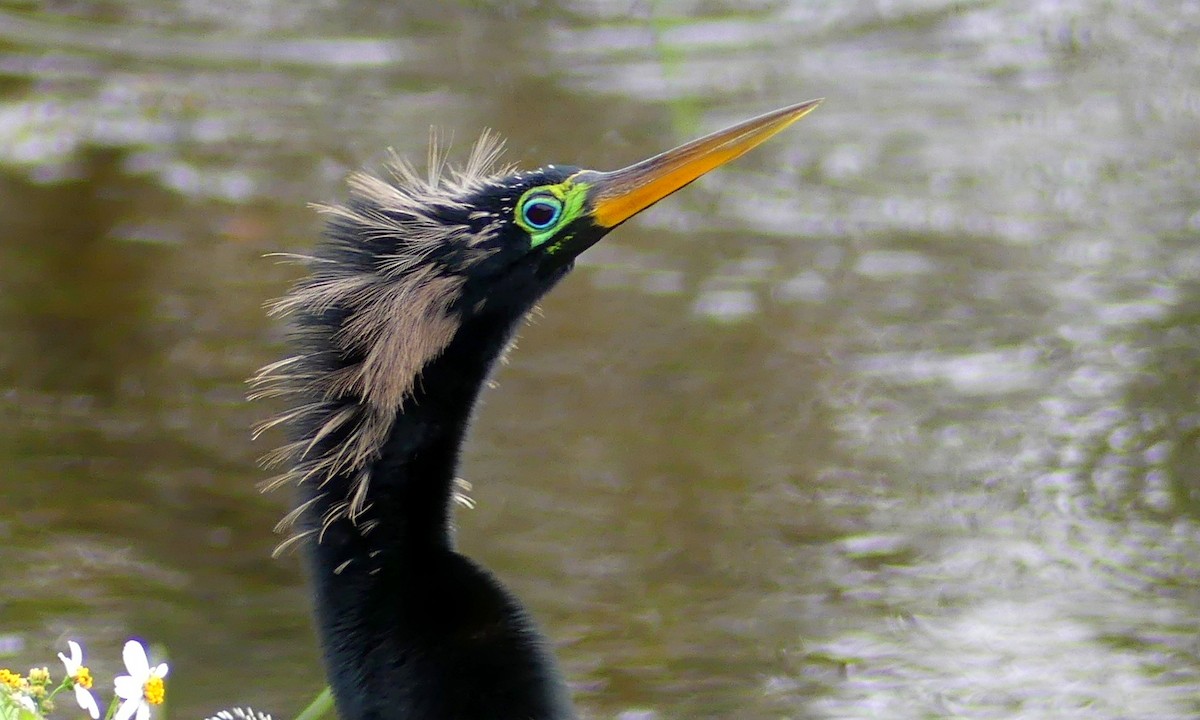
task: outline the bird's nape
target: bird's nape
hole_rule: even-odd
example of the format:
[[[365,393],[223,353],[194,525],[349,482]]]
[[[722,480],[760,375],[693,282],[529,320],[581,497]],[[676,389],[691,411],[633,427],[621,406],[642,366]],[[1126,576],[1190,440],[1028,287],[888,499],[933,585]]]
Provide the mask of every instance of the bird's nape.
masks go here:
[[[427,180],[399,164],[390,182],[362,174],[353,177],[348,201],[323,208],[329,218],[325,239],[312,255],[300,258],[310,271],[276,307],[292,317],[294,355],[264,369],[255,379],[259,395],[287,397],[291,409],[268,424],[286,427],[290,441],[272,456],[286,470],[277,484],[296,483],[299,500],[287,520],[306,549],[326,668],[339,714],[346,720],[507,718],[543,720],[574,717],[565,684],[549,649],[524,608],[491,573],[454,550],[450,522],[460,448],[480,389],[524,316],[570,269],[577,256],[623,222],[706,173],[750,150],[814,109],[817,100],[770,112],[612,173],[552,165],[531,172],[489,171],[496,144],[480,143],[464,171],[433,171]]]

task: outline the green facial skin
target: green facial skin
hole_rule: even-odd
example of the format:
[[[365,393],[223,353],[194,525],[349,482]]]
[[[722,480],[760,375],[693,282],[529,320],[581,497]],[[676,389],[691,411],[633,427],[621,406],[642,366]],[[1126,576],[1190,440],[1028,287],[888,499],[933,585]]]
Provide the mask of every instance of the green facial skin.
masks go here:
[[[531,248],[537,248],[554,238],[557,233],[583,215],[589,185],[585,183],[577,183],[569,178],[562,183],[531,188],[522,195],[516,206],[515,213],[515,222],[530,234]],[[553,197],[561,203],[561,211],[553,224],[543,228],[536,228],[527,223],[524,217],[524,211],[527,203],[540,197]],[[568,238],[563,237],[548,248],[546,252],[553,253]]]

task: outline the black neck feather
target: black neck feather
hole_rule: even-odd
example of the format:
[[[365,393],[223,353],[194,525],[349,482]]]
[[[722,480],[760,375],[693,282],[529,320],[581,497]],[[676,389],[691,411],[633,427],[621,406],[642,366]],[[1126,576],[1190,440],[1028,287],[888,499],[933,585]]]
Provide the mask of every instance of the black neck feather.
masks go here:
[[[521,605],[489,572],[454,550],[449,523],[459,451],[479,390],[508,339],[512,324],[478,317],[464,324],[444,352],[425,367],[411,397],[403,405],[373,467],[364,511],[359,516],[326,522],[353,487],[354,477],[335,476],[323,487],[301,486],[311,502],[304,523],[320,531],[309,544],[308,554],[316,602],[316,615],[328,674],[340,716],[345,720],[419,719],[424,720],[478,720],[482,718],[533,720],[574,717],[552,655]]]

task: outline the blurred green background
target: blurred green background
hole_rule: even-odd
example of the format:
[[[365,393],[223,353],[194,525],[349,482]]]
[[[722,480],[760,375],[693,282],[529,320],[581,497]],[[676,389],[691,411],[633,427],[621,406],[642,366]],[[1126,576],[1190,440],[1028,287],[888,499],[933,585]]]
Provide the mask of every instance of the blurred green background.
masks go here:
[[[783,0],[488,2],[225,0],[52,0],[0,4],[0,666],[45,662],[72,637],[84,643],[99,684],[119,670],[119,643],[136,635],[170,650],[169,717],[192,718],[240,702],[289,716],[322,686],[298,558],[270,558],[287,493],[263,496],[249,427],[278,408],[244,401],[246,376],[283,353],[281,327],[261,309],[295,277],[263,254],[310,248],[321,224],[305,202],[337,200],[349,170],[379,166],[389,147],[420,161],[436,125],[460,158],[484,127],[508,137],[507,159],[530,167],[556,161],[610,170],[776,106],[824,95],[825,105],[767,145],[658,206],[597,246],[543,306],[482,404],[462,468],[478,507],[458,513],[460,545],[512,585],[554,640],[585,718],[1192,718],[1200,714],[1200,58],[1200,2],[1065,0]]]

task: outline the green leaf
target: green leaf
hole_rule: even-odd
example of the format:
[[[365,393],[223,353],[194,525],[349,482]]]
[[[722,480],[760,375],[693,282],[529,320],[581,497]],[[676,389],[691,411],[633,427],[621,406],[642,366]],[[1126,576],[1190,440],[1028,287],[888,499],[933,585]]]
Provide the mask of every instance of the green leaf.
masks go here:
[[[330,688],[326,687],[318,695],[296,718],[296,720],[318,720],[329,713],[333,706],[333,701]]]
[[[0,720],[44,720],[39,714],[30,711],[18,705],[13,697],[0,691]]]

